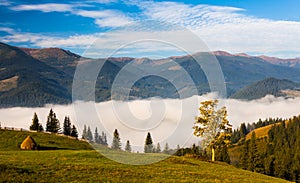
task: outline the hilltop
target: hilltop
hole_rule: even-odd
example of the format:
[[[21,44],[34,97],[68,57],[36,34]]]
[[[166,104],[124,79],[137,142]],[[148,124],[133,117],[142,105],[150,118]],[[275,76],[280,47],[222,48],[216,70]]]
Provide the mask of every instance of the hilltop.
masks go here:
[[[70,137],[57,135],[58,134],[53,134],[41,132],[18,131],[0,129],[0,151],[16,151],[20,150],[20,145],[25,138],[29,135],[31,136],[42,149],[55,149],[76,150],[88,150],[93,148],[87,142],[75,139]]]

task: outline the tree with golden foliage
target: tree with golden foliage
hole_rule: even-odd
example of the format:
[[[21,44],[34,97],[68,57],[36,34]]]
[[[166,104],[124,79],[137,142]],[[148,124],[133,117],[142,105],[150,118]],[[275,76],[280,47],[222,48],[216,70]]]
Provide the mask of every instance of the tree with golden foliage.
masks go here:
[[[215,161],[215,151],[224,154],[224,150],[227,151],[227,147],[230,143],[230,138],[232,130],[232,126],[227,119],[227,111],[225,106],[217,110],[218,100],[210,100],[199,103],[202,105],[199,107],[200,115],[196,117],[195,122],[193,127],[194,131],[194,135],[198,137],[203,137],[203,144],[205,148],[208,147],[211,149],[212,157],[212,161]],[[221,154],[217,156],[217,160],[225,161],[223,159],[228,159],[221,156]],[[227,154],[228,157],[228,151]]]

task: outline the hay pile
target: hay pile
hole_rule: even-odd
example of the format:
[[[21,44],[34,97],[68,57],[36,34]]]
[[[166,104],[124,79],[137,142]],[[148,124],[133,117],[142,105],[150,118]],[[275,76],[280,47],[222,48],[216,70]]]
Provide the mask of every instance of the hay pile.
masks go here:
[[[37,145],[33,138],[29,135],[22,143],[20,146],[21,149],[26,150],[37,150]]]

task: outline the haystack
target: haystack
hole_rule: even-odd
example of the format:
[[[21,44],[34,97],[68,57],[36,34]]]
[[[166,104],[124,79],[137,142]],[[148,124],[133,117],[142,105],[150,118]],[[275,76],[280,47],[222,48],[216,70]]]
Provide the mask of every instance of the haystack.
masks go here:
[[[21,149],[28,150],[35,150],[37,149],[37,145],[33,138],[32,138],[29,134],[25,140],[24,140],[20,146]]]

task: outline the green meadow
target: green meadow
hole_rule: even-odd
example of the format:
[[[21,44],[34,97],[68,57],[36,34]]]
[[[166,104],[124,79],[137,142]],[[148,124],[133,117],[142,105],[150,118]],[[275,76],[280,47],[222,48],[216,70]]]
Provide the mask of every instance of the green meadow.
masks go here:
[[[181,157],[173,156],[167,157],[163,154],[143,154],[129,153],[118,151],[109,151],[111,156],[126,157],[130,156],[132,161],[141,157],[145,159],[165,159],[157,163],[146,165],[131,165],[118,163],[107,158],[97,151],[91,148],[87,142],[72,139],[51,134],[9,131],[0,130],[0,181],[3,182],[223,182],[289,182],[284,180],[235,168],[234,166],[218,162],[213,163],[204,161],[189,157]],[[18,146],[29,133],[34,138],[39,145],[46,147],[46,146],[57,147],[57,150],[49,150],[31,151],[19,150]]]

